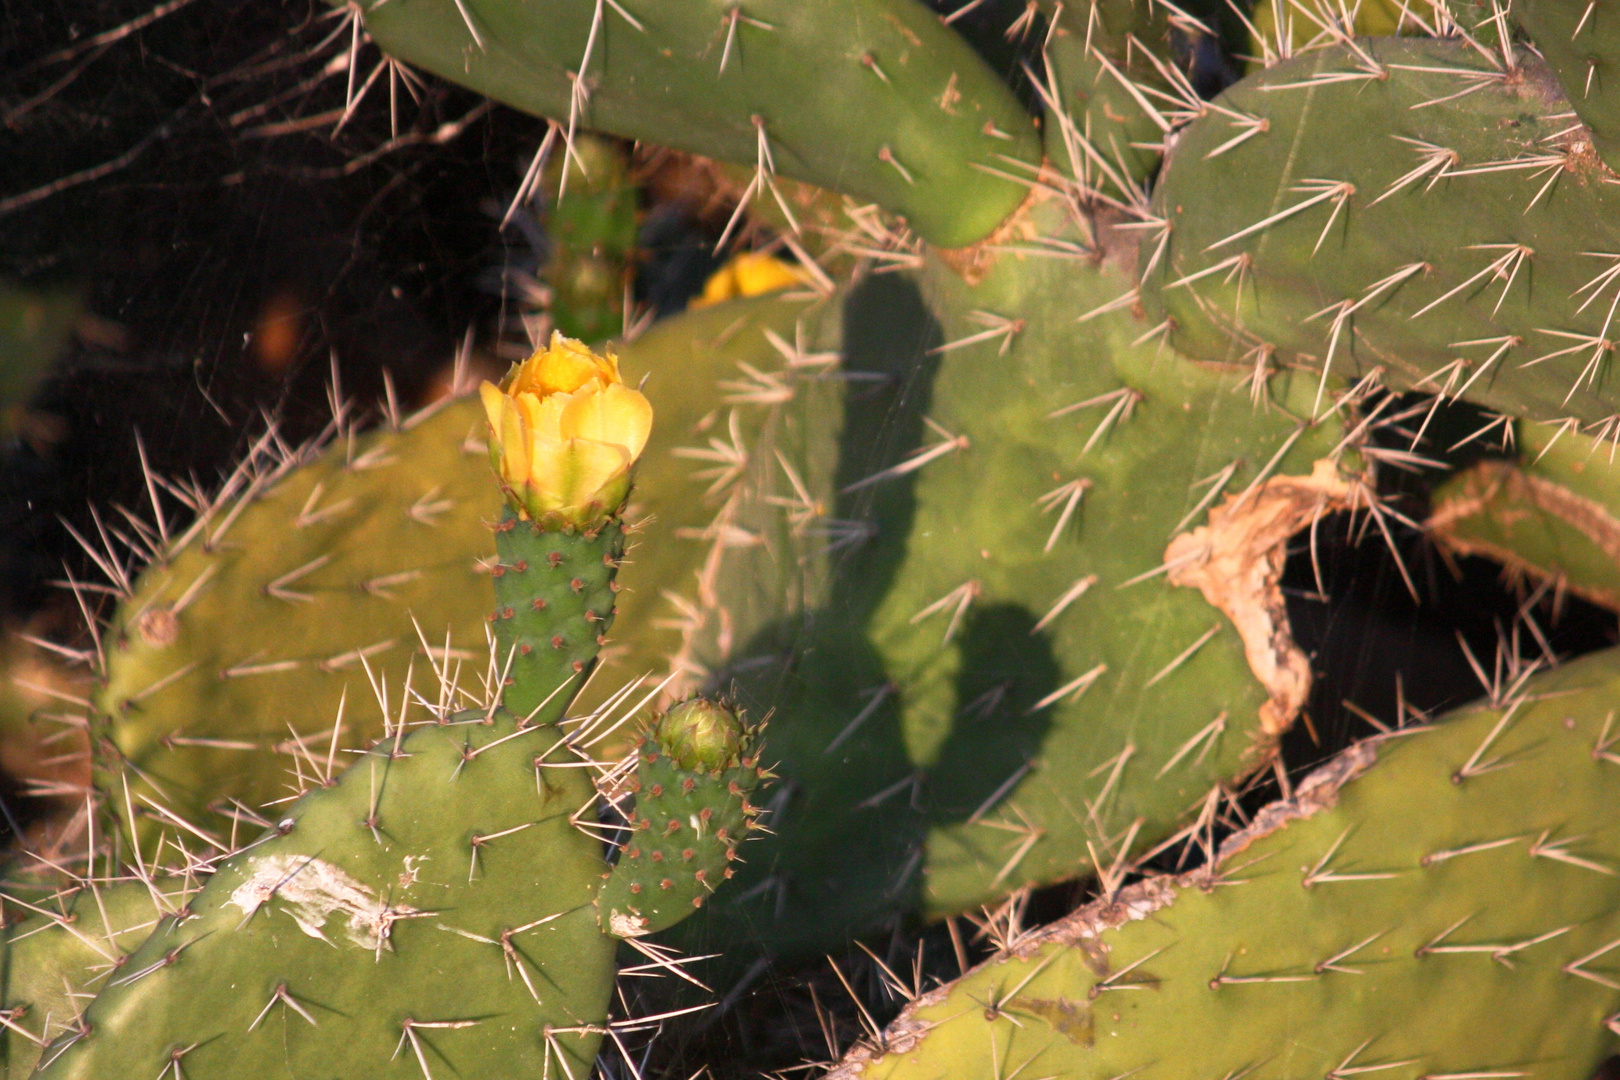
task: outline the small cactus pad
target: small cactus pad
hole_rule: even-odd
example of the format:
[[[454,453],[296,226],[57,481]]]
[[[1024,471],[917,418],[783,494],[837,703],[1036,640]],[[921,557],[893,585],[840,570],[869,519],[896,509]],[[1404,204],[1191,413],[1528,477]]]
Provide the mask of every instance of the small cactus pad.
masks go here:
[[[613,578],[623,554],[623,533],[618,521],[610,521],[596,534],[542,530],[507,510],[496,529],[497,562],[492,569],[497,604],[489,617],[494,626],[498,660],[506,682],[505,705],[517,715],[526,716],[560,696],[570,700],[593,663],[615,614],[614,597],[619,588]]]
[[[366,29],[386,52],[518,108],[568,124],[675,147],[839,190],[903,214],[914,229],[935,243],[954,247],[983,239],[1024,199],[1021,184],[991,174],[1006,172],[1008,158],[1032,169],[1040,160],[1040,138],[1017,100],[967,44],[916,0],[750,0],[745,4],[660,4],[637,0],[560,0],[537,6],[513,0],[373,0],[363,6]]]
[[[767,773],[758,765],[758,731],[746,727],[733,709],[701,697],[677,704],[663,715],[636,748],[635,809],[629,817],[630,837],[620,847],[619,860],[596,900],[605,930],[626,938],[664,930],[702,906],[722,881],[732,876],[731,863],[740,858],[738,848],[749,832],[755,812],[748,797]]]
[[[839,1078],[985,1077],[1248,1076],[1258,1080],[1292,1077],[1534,1077],[1538,1080],[1587,1080],[1620,1032],[1620,837],[1612,810],[1620,801],[1620,738],[1614,717],[1620,698],[1620,652],[1612,650],[1529,679],[1511,699],[1464,710],[1429,728],[1400,730],[1352,748],[1298,785],[1292,798],[1261,810],[1250,827],[1226,839],[1215,864],[1179,877],[1153,877],[1109,895],[1015,944],[954,984],[918,997],[885,1033],[882,1047],[863,1044],[831,1076]]]
[[[591,901],[601,877],[600,843],[576,827],[570,817],[592,799],[591,783],[551,721],[563,704],[525,728],[505,711],[458,714],[366,753],[334,781],[293,804],[271,832],[221,863],[202,892],[125,961],[86,1011],[83,1027],[44,1049],[41,1079],[158,1076],[170,1069],[189,1079],[292,1076],[416,1078],[426,1075],[508,1076],[584,1075],[594,1057],[613,979],[615,940],[599,931]]]
[[[1144,298],[1168,324],[1172,344],[1198,359],[1233,361],[1257,358],[1355,377],[1381,366],[1389,386],[1463,394],[1494,409],[1539,420],[1576,416],[1591,424],[1616,413],[1614,388],[1606,382],[1620,267],[1620,193],[1546,65],[1528,54],[1509,75],[1458,40],[1375,39],[1311,52],[1244,79],[1180,136],[1154,197],[1163,225],[1143,237]],[[1469,104],[1465,114],[1437,104],[1464,95]]]

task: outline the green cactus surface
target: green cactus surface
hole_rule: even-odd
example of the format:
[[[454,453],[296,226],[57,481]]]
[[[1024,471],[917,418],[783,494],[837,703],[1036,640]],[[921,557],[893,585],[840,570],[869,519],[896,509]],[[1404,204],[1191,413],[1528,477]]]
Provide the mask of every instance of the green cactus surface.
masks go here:
[[[918,233],[945,247],[973,243],[991,232],[1026,194],[1020,183],[998,178],[1010,159],[1030,170],[1039,163],[1040,137],[1014,97],[970,47],[916,0],[830,0],[810,6],[787,0],[756,0],[747,5],[656,5],[626,0],[607,5],[586,0],[550,3],[540,9],[512,0],[466,0],[454,6],[431,0],[378,0],[363,6],[366,29],[387,53],[527,111],[585,128],[684,149],[847,192],[901,213]]]
[[[1560,593],[1568,591],[1611,609],[1620,609],[1620,469],[1611,440],[1569,429],[1571,425],[1520,424],[1518,460],[1486,459],[1448,479],[1434,491],[1427,533],[1446,549],[1466,555],[1482,555],[1502,564],[1510,574],[1527,579],[1532,586],[1546,583]]]
[[[1208,113],[1181,133],[1154,195],[1162,226],[1144,233],[1144,297],[1176,347],[1194,358],[1237,361],[1247,357],[1357,377],[1379,367],[1390,386],[1465,395],[1496,410],[1541,420],[1575,416],[1590,424],[1616,412],[1604,383],[1620,259],[1615,189],[1547,66],[1526,54],[1510,78],[1466,43],[1401,38],[1322,48],[1274,66],[1228,89]],[[1466,111],[1442,107],[1462,97]]]
[[[353,746],[383,732],[384,718],[369,679],[398,684],[412,671],[423,694],[433,671],[422,648],[482,651],[489,584],[479,565],[499,503],[471,409],[454,404],[407,430],[340,439],[307,465],[295,456],[256,474],[238,469],[237,484],[144,571],[105,634],[105,676],[96,698],[97,783],[136,835],[149,838],[176,815],[227,835],[233,800],[254,811],[303,788],[312,760],[325,758],[339,723],[338,746]],[[392,701],[391,710],[412,709],[408,699]]]
[[[1577,115],[1585,124],[1593,148],[1612,169],[1620,168],[1620,15],[1606,5],[1565,0],[1513,0],[1510,17],[1533,38],[1537,50],[1555,72]]]
[[[1300,784],[1291,798],[1260,811],[1251,826],[1225,840],[1214,864],[1180,877],[1153,877],[1110,894],[1044,930],[1034,931],[957,982],[916,998],[877,1045],[863,1044],[830,1075],[840,1080],[919,1077],[1108,1077],[1131,1073],[1252,1077],[1348,1076],[1376,1070],[1395,1077],[1528,1076],[1557,1080],[1584,1080],[1612,1048],[1619,1032],[1620,846],[1611,811],[1620,795],[1615,706],[1620,697],[1620,655],[1611,650],[1532,678],[1503,700],[1463,710],[1430,727],[1405,729],[1353,747]]]
[[[615,614],[616,572],[623,555],[623,531],[618,521],[610,521],[595,532],[543,531],[507,510],[494,531],[498,557],[491,571],[495,583],[496,606],[490,617],[495,629],[497,655],[506,685],[505,706],[525,718],[560,697],[570,702],[594,662]]]
[[[1176,70],[1169,43],[1168,8],[1160,3],[1113,0],[1077,5],[1045,0],[1040,9],[1051,24],[1044,52],[1052,88],[1044,133],[1047,157],[1088,187],[1120,199],[1142,198],[1143,182],[1158,165],[1165,133],[1171,129],[1174,111],[1166,72]]]
[[[672,707],[636,745],[635,809],[627,819],[632,834],[620,846],[619,859],[596,901],[605,929],[625,938],[665,930],[704,905],[721,882],[732,877],[731,863],[740,858],[739,845],[748,838],[756,811],[748,797],[767,773],[758,763],[758,732],[746,726],[731,708],[697,697]]]
[[[737,943],[762,941],[779,953],[816,952],[907,912],[944,916],[1165,838],[1216,784],[1259,768],[1305,698],[1309,662],[1289,645],[1276,582],[1287,537],[1356,497],[1356,460],[1342,451],[1347,428],[1336,416],[1309,423],[1315,378],[1275,373],[1252,401],[1248,369],[1191,366],[1141,336],[1152,326],[1126,309],[1074,321],[1129,289],[1129,275],[1109,258],[1100,269],[1033,253],[1003,256],[975,286],[933,259],[919,273],[872,276],[802,327],[801,363],[764,373],[786,392],[756,402],[759,433],[723,525],[739,541],[720,551],[712,604],[691,636],[691,655],[754,711],[774,708],[771,766],[782,775],[765,820],[773,835],[753,845],[736,894],[678,932],[694,951],[743,954]],[[1043,206],[1045,235],[1064,233],[1060,203]],[[1205,596],[1232,609],[1243,631]]]
[[[571,820],[593,797],[591,783],[552,722],[567,702],[560,696],[546,714],[523,726],[504,711],[463,713],[387,741],[293,805],[264,837],[223,861],[181,917],[167,919],[125,962],[85,1012],[84,1027],[45,1049],[40,1078],[153,1076],[177,1063],[184,1076],[417,1076],[438,1066],[459,1075],[543,1075],[546,1069],[579,1072],[593,1061],[613,979],[614,939],[600,932],[591,902],[602,871],[601,844]]]
[[[575,137],[572,154],[553,148],[537,181],[537,190],[543,200],[539,223],[544,230],[545,261],[539,270],[552,293],[544,311],[565,336],[599,344],[621,333],[625,324],[624,303],[633,268],[639,211],[637,185],[631,180],[627,149],[611,140],[580,134]]]
[[[91,883],[33,906],[33,914],[6,929],[0,975],[0,1015],[6,1023],[0,1034],[0,1075],[9,1080],[22,1080],[32,1074],[45,1046],[80,1029],[81,1016],[93,994],[124,970],[130,954],[147,939],[157,922],[181,908],[195,888],[182,881],[159,881],[150,889],[145,882],[128,880],[110,884]],[[13,910],[21,906],[9,896],[6,907]]]

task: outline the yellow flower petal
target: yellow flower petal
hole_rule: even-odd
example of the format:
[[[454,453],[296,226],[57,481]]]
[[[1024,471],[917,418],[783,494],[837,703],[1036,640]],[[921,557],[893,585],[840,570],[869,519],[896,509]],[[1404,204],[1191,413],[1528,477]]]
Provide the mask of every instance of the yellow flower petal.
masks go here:
[[[621,384],[609,386],[598,392],[583,392],[573,395],[560,414],[559,432],[562,438],[584,439],[625,447],[631,459],[638,458],[645,444],[652,424],[652,407],[644,395]]]
[[[699,308],[737,297],[751,297],[805,284],[805,276],[799,269],[771,255],[749,252],[735,256],[705,282],[702,295],[691,303],[690,307]]]
[[[804,274],[796,267],[776,257],[755,253],[745,253],[732,260],[738,294],[745,297],[760,295],[804,284],[805,280]]]
[[[579,439],[559,441],[537,441],[530,446],[535,467],[529,477],[525,502],[532,517],[538,518],[547,513],[559,513],[573,518],[579,511],[591,509],[593,503],[601,505],[622,500],[624,491],[613,492],[620,477],[627,479],[631,458],[623,447]]]
[[[543,398],[531,393],[519,393],[511,397],[523,418],[524,424],[531,438],[543,438],[556,441],[563,437],[560,427],[561,416],[569,400],[567,395],[555,394]]]
[[[510,398],[504,396],[497,434],[501,457],[500,472],[510,486],[517,486],[523,477],[529,476],[531,462],[529,451],[530,438],[523,423],[520,410]]]
[[[570,506],[583,508],[593,501],[601,502],[608,491],[616,486],[614,482],[627,477],[632,458],[625,447],[581,439],[572,439],[567,442],[573,487],[568,502]],[[622,500],[623,492],[614,497],[615,502]]]
[[[574,393],[595,378],[605,386],[619,381],[616,358],[599,356],[583,343],[554,332],[550,343],[514,369],[503,389],[512,394],[530,393],[544,396],[556,393]]]
[[[498,449],[499,433],[502,427],[502,419],[509,399],[492,383],[485,381],[479,387],[481,402],[484,408],[491,435],[492,450]]]

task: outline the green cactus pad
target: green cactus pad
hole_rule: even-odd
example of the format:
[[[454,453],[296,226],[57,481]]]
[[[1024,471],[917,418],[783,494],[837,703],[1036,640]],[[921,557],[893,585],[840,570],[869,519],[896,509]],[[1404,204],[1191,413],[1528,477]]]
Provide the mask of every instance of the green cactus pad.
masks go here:
[[[744,726],[732,710],[700,698],[675,705],[636,746],[637,772],[632,787],[637,805],[627,820],[632,834],[620,847],[619,859],[596,901],[605,930],[627,938],[664,930],[702,907],[722,881],[732,877],[731,863],[740,858],[738,847],[747,838],[756,811],[748,798],[767,773],[758,763],[758,733]],[[704,723],[701,731],[691,730],[694,718]]]
[[[377,0],[364,6],[366,28],[385,52],[521,109],[588,128],[754,166],[764,148],[775,171],[891,208],[934,244],[959,246],[983,239],[1024,199],[1025,186],[991,174],[1008,171],[1008,158],[1032,170],[1040,161],[1039,137],[1019,103],[969,46],[916,0],[827,0],[810,6],[789,0],[757,0],[731,6],[564,0],[536,7],[512,0]]]
[[[325,760],[341,712],[340,746],[354,746],[382,732],[385,723],[367,676],[399,686],[410,669],[423,694],[433,671],[423,647],[482,650],[489,586],[479,564],[491,545],[488,525],[501,503],[481,443],[477,403],[452,405],[410,429],[339,440],[308,464],[254,483],[177,538],[141,576],[105,636],[105,680],[97,695],[98,783],[118,813],[135,810],[135,832],[146,838],[166,820],[155,807],[229,834],[229,821],[210,815],[237,800],[253,810],[298,791],[313,759]]]
[[[1023,885],[1069,878],[1122,843],[1149,847],[1169,834],[1214,785],[1262,766],[1310,683],[1304,655],[1253,648],[1195,584],[1230,575],[1255,587],[1242,604],[1252,641],[1281,604],[1261,583],[1279,572],[1285,540],[1352,493],[1330,460],[1346,432],[1337,418],[1307,424],[1315,379],[1278,373],[1255,405],[1243,371],[1188,364],[1141,337],[1152,325],[1124,308],[1075,322],[1129,290],[1130,278],[1109,258],[1101,268],[1033,254],[1003,256],[975,286],[934,260],[918,274],[870,277],[805,329],[802,351],[824,361],[765,372],[791,392],[755,407],[766,416],[724,527],[751,540],[720,551],[710,608],[690,652],[755,713],[775,708],[770,761],[783,778],[767,802],[771,835],[752,846],[735,894],[676,932],[694,950],[742,958],[753,941],[779,953],[819,952],[909,911],[939,916],[972,909]],[[1033,227],[1050,236],[1070,235],[1057,202],[1037,206]]]
[[[1319,50],[1277,65],[1226,90],[1215,109],[1181,133],[1153,203],[1169,233],[1151,229],[1143,238],[1144,298],[1169,325],[1171,343],[1196,358],[1232,361],[1257,358],[1355,377],[1382,366],[1388,384],[1462,394],[1498,410],[1541,420],[1575,416],[1592,423],[1617,412],[1607,373],[1620,251],[1620,197],[1546,65],[1526,55],[1509,79],[1467,44],[1453,41],[1379,39]],[[1443,105],[1454,98],[1468,102],[1466,110]]]
[[[1620,653],[1610,650],[1530,680],[1513,700],[1464,710],[1432,728],[1403,731],[1354,747],[1300,784],[1292,798],[1261,811],[1251,827],[1227,839],[1214,866],[1178,878],[1156,877],[1125,888],[1024,939],[953,984],[922,996],[888,1029],[885,1048],[859,1047],[831,1076],[839,1078],[979,1077],[1250,1076],[1257,1079],[1375,1074],[1403,1078],[1535,1076],[1539,1080],[1586,1080],[1620,1035],[1620,837],[1612,812],[1620,797],[1615,710],[1620,698]]]
[[[1503,564],[1509,573],[1538,583],[1548,581],[1557,592],[1568,591],[1611,609],[1620,609],[1620,464],[1615,459],[1613,441],[1566,429],[1564,425],[1523,424],[1518,427],[1519,460],[1484,460],[1452,477],[1435,490],[1426,531],[1441,547],[1466,555],[1482,555]]]
[[[623,533],[618,521],[609,521],[596,534],[543,531],[507,510],[496,529],[497,562],[492,569],[497,604],[490,617],[494,625],[498,660],[506,681],[505,703],[516,715],[525,716],[560,696],[571,700],[596,656],[615,614],[614,598],[618,588],[614,576],[623,554]]]
[[[124,964],[85,1012],[85,1029],[45,1048],[40,1078],[156,1076],[175,1065],[184,1077],[352,1076],[418,1078],[423,1075],[581,1075],[593,1061],[612,984],[615,940],[599,931],[591,902],[603,868],[599,843],[570,820],[592,797],[591,783],[551,722],[564,706],[561,698],[540,722],[523,728],[506,712],[459,714],[368,752],[335,780],[292,805],[272,832],[222,863],[180,918],[166,920]]]

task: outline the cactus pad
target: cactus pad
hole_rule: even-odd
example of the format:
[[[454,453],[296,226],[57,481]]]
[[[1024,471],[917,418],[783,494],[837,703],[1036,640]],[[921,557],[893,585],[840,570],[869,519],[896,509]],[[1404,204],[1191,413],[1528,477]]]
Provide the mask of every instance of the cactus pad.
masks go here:
[[[1509,78],[1468,45],[1453,41],[1383,39],[1311,52],[1252,76],[1226,91],[1215,109],[1182,132],[1154,197],[1163,226],[1143,239],[1144,296],[1168,323],[1172,344],[1197,359],[1278,362],[1355,377],[1381,366],[1390,385],[1464,394],[1495,409],[1540,420],[1574,416],[1593,423],[1617,412],[1607,378],[1620,266],[1620,197],[1546,65],[1527,55]],[[1445,109],[1441,103],[1465,96],[1467,113]]]
[[[1026,938],[952,985],[919,997],[886,1033],[884,1048],[862,1045],[832,1075],[841,1080],[951,1076],[1113,1077],[1141,1070],[1168,1075],[1338,1078],[1373,1071],[1404,1078],[1536,1076],[1545,1080],[1585,1080],[1619,1035],[1620,846],[1611,811],[1620,795],[1614,714],[1620,695],[1620,654],[1610,651],[1531,679],[1513,699],[1464,710],[1430,729],[1409,729],[1351,748],[1223,843],[1217,863],[1179,878],[1153,877],[1109,896]]]
[[[1031,168],[1039,162],[1039,137],[1016,99],[966,43],[915,0],[828,0],[809,6],[788,0],[758,0],[729,6],[568,0],[538,7],[509,0],[468,0],[452,6],[432,0],[380,0],[364,5],[366,28],[386,52],[526,111],[628,138],[651,141],[833,188],[900,212],[921,235],[945,246],[975,243],[993,230],[1025,195],[1019,183],[995,177],[1011,158]]]
[[[599,931],[591,901],[599,880],[600,845],[570,820],[592,797],[590,782],[549,721],[520,727],[509,714],[473,712],[387,742],[290,808],[271,833],[223,862],[180,917],[165,920],[87,1009],[84,1029],[45,1049],[41,1078],[154,1076],[176,1065],[185,1077],[312,1075],[417,1077],[439,1065],[462,1075],[542,1075],[547,1068],[577,1074],[592,1062],[612,983],[614,940]]]

